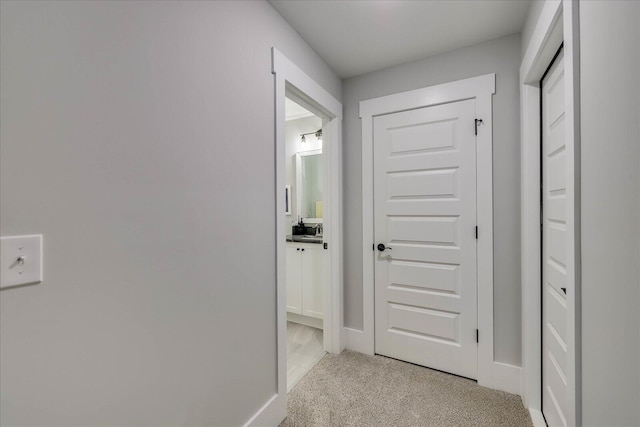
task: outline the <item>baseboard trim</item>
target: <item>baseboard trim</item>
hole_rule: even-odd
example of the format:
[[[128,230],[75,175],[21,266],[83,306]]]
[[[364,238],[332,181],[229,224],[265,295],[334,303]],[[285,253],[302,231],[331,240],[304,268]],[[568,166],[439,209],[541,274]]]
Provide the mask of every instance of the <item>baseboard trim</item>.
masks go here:
[[[478,374],[478,384],[482,386],[508,392],[514,394],[521,395],[521,368],[517,366],[494,361],[490,366],[490,372],[483,372]],[[345,348],[349,350],[355,351],[366,354],[372,354],[370,351],[371,344],[363,331],[345,327],[343,327],[343,334],[345,341]]]
[[[504,363],[494,361],[491,365],[491,372],[485,372],[478,375],[478,384],[486,387],[503,391],[514,394],[520,395],[522,394],[521,387],[521,367]]]
[[[344,327],[343,330],[343,334],[345,341],[345,348],[349,350],[355,351],[366,354],[369,354],[369,348],[367,340],[363,331],[358,330],[350,328]]]
[[[538,409],[528,408],[529,411],[533,426],[536,427],[547,427],[547,425],[541,412],[542,411],[536,410]]]
[[[283,421],[286,416],[286,399],[278,399],[278,394],[274,394],[251,418],[243,427],[269,427],[278,426]],[[285,407],[281,407],[283,401]]]
[[[319,329],[324,330],[323,323],[323,319],[316,318],[289,312],[287,312],[287,321],[290,321],[296,323]]]

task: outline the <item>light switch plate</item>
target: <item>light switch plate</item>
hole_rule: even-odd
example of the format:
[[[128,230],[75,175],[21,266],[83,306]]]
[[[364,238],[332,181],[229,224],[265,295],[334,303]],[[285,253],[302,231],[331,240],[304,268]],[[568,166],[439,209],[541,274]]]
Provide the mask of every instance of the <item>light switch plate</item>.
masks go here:
[[[0,288],[4,288],[29,284],[34,284],[42,282],[42,235],[29,235],[27,236],[22,236],[0,237]]]

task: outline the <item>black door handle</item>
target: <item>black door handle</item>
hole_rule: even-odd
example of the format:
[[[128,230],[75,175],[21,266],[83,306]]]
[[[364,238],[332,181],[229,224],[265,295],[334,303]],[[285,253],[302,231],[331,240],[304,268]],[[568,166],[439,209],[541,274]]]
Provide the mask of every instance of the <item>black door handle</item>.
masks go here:
[[[385,244],[381,243],[380,242],[377,246],[377,249],[381,252],[385,251],[386,250],[392,250],[392,248],[390,247],[385,246]]]

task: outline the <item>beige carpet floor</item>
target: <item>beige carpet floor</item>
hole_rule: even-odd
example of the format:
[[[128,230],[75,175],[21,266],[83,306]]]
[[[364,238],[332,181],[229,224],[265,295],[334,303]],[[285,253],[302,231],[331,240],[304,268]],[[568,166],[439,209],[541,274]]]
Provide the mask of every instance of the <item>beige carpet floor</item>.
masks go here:
[[[519,396],[478,386],[476,382],[381,356],[369,356],[359,353],[346,351],[339,355],[327,354],[288,394],[288,415],[280,427],[345,426],[506,426],[511,427],[532,426],[528,412],[524,407]]]

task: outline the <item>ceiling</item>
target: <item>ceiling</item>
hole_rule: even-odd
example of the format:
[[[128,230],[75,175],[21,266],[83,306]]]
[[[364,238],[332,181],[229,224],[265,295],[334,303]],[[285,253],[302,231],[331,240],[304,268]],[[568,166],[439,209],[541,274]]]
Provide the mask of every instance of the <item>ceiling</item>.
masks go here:
[[[314,116],[314,114],[298,104],[290,99],[285,97],[285,121],[294,120]]]
[[[530,5],[530,0],[341,0],[269,0],[273,6],[341,78],[345,78],[420,59],[439,53],[479,43],[521,31]]]

